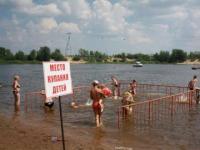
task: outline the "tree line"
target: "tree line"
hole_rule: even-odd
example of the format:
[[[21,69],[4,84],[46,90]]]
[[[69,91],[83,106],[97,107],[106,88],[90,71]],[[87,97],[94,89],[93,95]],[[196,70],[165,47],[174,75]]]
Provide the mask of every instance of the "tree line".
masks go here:
[[[10,61],[14,60],[27,61],[48,61],[52,59],[57,61],[62,60],[66,60],[59,49],[55,49],[52,53],[49,47],[45,46],[44,47],[40,47],[39,50],[31,50],[29,54],[25,54],[24,52],[20,50],[18,51],[14,54],[10,51],[12,50],[2,47],[0,47],[0,58],[1,60]]]
[[[200,60],[200,52],[196,51],[188,53],[181,49],[174,49],[170,52],[161,50],[161,51],[154,54],[146,54],[138,53],[134,54],[130,53],[122,53],[111,55],[97,51],[87,50],[82,48],[78,50],[78,54],[73,55],[69,56],[71,57],[73,61],[78,61],[82,60],[91,63],[96,63],[101,62],[99,63],[120,62],[125,63],[129,62],[140,61],[144,63],[178,63],[183,62],[188,59],[192,60],[193,61],[197,59]],[[2,47],[0,47],[0,60],[10,61],[14,60],[27,61],[48,61],[52,59],[56,61],[62,60],[66,60],[68,59],[64,57],[59,49],[55,49],[55,50],[51,52],[50,48],[46,46],[42,47],[41,47],[37,50],[31,50],[29,54],[25,54],[22,50],[17,51],[14,55],[9,49]]]
[[[98,51],[91,51],[83,49],[80,49],[78,55],[75,55],[73,59],[76,60],[83,60],[91,62],[108,62],[109,60],[112,62],[127,62],[140,61],[144,63],[178,63],[186,61],[188,59],[192,60],[193,61],[197,59],[200,60],[200,52],[197,51],[188,53],[181,49],[174,49],[170,52],[161,50],[160,52],[153,54],[148,54],[136,53],[138,54],[124,53],[115,54],[111,56],[110,56],[104,53],[102,53]]]

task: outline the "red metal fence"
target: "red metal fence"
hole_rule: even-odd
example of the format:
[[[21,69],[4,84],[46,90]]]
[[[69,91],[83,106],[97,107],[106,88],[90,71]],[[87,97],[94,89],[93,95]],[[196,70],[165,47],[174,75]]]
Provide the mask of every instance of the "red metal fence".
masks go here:
[[[117,113],[116,117],[117,121],[118,128],[122,126],[124,121],[123,120],[127,118],[127,116],[124,110],[127,108],[131,108],[132,110],[131,114],[128,115],[128,118],[131,118],[134,122],[134,124],[145,124],[151,122],[159,121],[164,119],[168,117],[172,117],[177,114],[187,112],[192,106],[194,102],[195,98],[195,91],[188,91],[188,88],[186,87],[170,85],[145,84],[144,84],[137,84],[137,91],[136,102],[130,105],[122,106],[121,103],[113,108]],[[84,104],[90,97],[90,86],[81,86],[73,88],[73,94],[64,97],[63,99],[67,99],[67,102],[72,101],[76,102],[78,104]],[[26,111],[28,108],[37,107],[37,103],[42,104],[45,97],[40,91],[38,92],[30,92],[26,93],[25,98],[25,109]],[[119,92],[119,95],[129,89],[129,81],[121,81]],[[106,85],[111,88],[112,84],[108,83]]]
[[[162,97],[168,95],[174,94],[175,93],[179,93],[187,91],[187,88],[178,86],[161,85],[149,84],[138,84],[137,87],[137,95],[136,99],[137,99],[140,101],[144,101],[155,98]],[[65,98],[69,101],[73,101],[77,103],[78,104],[84,104],[89,98],[90,100],[90,92],[89,92],[91,87],[89,86],[79,86],[73,88],[73,94],[66,96],[64,96],[64,100]],[[25,100],[24,102],[26,111],[29,105],[31,108],[34,103],[43,103],[45,97],[42,93],[41,95],[41,91],[37,91],[35,92],[27,92],[25,95]],[[119,90],[119,96],[124,92],[128,90],[129,88],[129,83],[131,82],[125,81],[121,81],[121,83],[118,92]],[[110,88],[112,88],[112,84],[110,83],[106,83],[106,87],[107,86]],[[41,100],[38,102],[36,102],[38,98],[39,99]]]
[[[195,91],[187,91],[187,92],[171,95],[158,98],[141,102],[137,102],[133,104],[121,106],[120,105],[117,111],[117,124],[119,128],[122,124],[124,119],[128,118],[133,120],[134,124],[138,124],[142,125],[145,124],[149,124],[150,122],[154,122],[162,120],[164,120],[169,117],[173,117],[175,115],[182,114],[186,112],[191,109],[193,104],[196,103],[196,95]],[[127,110],[129,110],[129,114],[128,115]]]

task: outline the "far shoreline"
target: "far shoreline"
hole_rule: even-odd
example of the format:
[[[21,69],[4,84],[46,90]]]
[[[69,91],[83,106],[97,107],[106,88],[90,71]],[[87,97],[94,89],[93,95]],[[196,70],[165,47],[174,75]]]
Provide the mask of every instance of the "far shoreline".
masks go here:
[[[187,60],[183,62],[173,63],[164,63],[152,62],[154,61],[150,62],[141,62],[144,64],[153,64],[157,65],[155,64],[162,65],[171,65],[169,64],[174,65],[200,65],[200,60],[196,60],[192,61],[191,60]],[[79,61],[71,61],[70,59],[70,63],[73,64],[132,64],[134,63],[129,61],[125,62],[90,62],[81,60]],[[0,65],[5,64],[42,64],[42,62],[40,61],[27,61],[15,60],[11,60],[9,61],[0,61]]]

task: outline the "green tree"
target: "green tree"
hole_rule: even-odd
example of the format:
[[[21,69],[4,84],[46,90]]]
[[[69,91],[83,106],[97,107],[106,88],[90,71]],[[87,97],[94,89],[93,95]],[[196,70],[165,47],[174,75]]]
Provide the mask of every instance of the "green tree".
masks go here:
[[[51,58],[54,59],[56,61],[65,60],[64,56],[62,55],[59,49],[56,49],[53,53],[52,51]]]
[[[50,48],[49,48],[45,46],[46,47],[40,47],[40,48],[37,54],[37,60],[42,61],[49,61],[51,57],[51,55]]]
[[[32,60],[30,61],[35,60],[36,60],[37,56],[37,51],[36,50],[32,50],[28,56],[28,60]]]
[[[74,61],[80,61],[81,59],[79,55],[74,55],[72,59]]]
[[[15,59],[18,60],[25,60],[26,58],[26,57],[23,51],[18,51],[15,55]]]
[[[3,47],[0,47],[0,59],[6,60],[10,60],[14,59],[14,57],[11,51],[10,50]]]
[[[128,53],[127,56],[128,59],[134,59],[134,54],[132,54]]]
[[[143,62],[146,61],[150,61],[150,56],[146,54],[138,53],[139,54],[134,54],[134,58],[139,61]]]
[[[89,51],[81,48],[80,50],[79,48],[79,54],[82,59],[86,61],[90,60],[89,59]]]
[[[162,62],[160,63],[165,63],[169,62],[170,58],[170,53],[167,51],[160,51],[159,55],[158,53],[157,53],[153,55],[154,60],[157,61]]]
[[[182,62],[186,60],[187,58],[187,53],[180,49],[173,49],[170,57],[170,62],[174,63],[178,62]]]
[[[123,53],[121,55],[121,60],[122,62],[126,62],[126,55],[127,54]]]

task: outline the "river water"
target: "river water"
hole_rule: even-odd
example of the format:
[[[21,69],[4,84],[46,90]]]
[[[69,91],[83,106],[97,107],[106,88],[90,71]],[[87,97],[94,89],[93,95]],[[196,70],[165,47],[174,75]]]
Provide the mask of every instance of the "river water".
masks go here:
[[[144,146],[138,145],[138,149],[146,149],[147,146],[155,150],[155,144],[157,149],[200,149],[200,107],[196,106],[192,111],[185,115],[178,118],[174,118],[173,120],[169,120],[160,124],[146,126],[143,128],[130,128],[125,126],[123,129],[117,129],[115,114],[115,109],[119,104],[119,102],[108,101],[106,105],[104,116],[104,126],[114,135],[118,135],[114,139],[119,142],[118,146],[135,147],[133,139],[136,141],[143,141]],[[185,86],[195,73],[199,77],[199,70],[191,70],[191,65],[145,65],[141,68],[135,68],[128,64],[71,64],[71,71],[73,86],[84,85],[89,85],[92,81],[96,79],[103,83],[110,81],[110,76],[113,75],[117,76],[121,80],[130,80],[135,79],[139,83],[148,83],[165,84]],[[12,89],[11,90],[12,79],[15,74],[19,74],[21,78],[21,94],[22,96],[21,105],[24,106],[24,96],[27,92],[40,90],[44,88],[43,72],[42,65],[0,65],[0,82],[2,86],[0,89],[0,113],[10,117],[12,116],[14,111]],[[91,108],[88,108],[77,110],[70,109],[68,105],[69,103],[68,99],[63,99],[64,125],[69,125],[74,127],[91,128],[94,126],[94,116]],[[30,120],[34,118],[34,120],[57,125],[59,122],[58,103],[56,102],[54,110],[47,113],[39,102],[34,102],[31,111],[26,112],[22,106],[20,112],[21,118]]]

